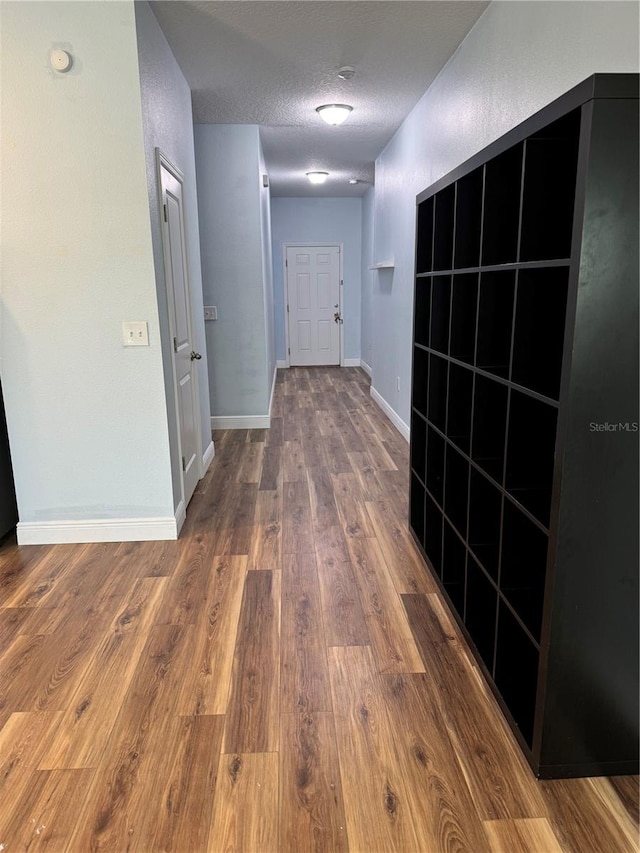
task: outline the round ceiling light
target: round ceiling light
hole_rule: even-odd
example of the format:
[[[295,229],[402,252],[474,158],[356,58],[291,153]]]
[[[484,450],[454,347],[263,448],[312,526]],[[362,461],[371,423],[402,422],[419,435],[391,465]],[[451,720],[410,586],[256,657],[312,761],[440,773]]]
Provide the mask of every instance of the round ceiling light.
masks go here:
[[[353,108],[351,106],[344,104],[328,104],[317,107],[316,110],[318,113],[327,124],[334,125],[340,125],[346,120]]]
[[[312,184],[324,184],[329,174],[329,173],[325,171],[312,171],[306,173],[306,175]]]

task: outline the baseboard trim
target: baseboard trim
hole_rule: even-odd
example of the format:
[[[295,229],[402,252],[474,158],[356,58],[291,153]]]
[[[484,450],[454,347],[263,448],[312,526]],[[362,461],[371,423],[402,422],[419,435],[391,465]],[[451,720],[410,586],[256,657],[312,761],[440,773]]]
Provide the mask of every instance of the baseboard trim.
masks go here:
[[[410,440],[410,428],[398,415],[373,386],[370,389],[370,394],[372,398],[407,442]]]
[[[203,454],[202,463],[203,476],[205,475],[209,467],[215,456],[215,446],[213,441],[211,441]]]
[[[270,415],[256,415],[252,416],[211,416],[211,427],[216,430],[235,429],[261,429],[270,427]]]
[[[276,363],[276,368],[288,368],[289,366],[287,360],[277,360]]]
[[[102,542],[173,540],[177,539],[179,530],[185,520],[179,521],[179,514],[184,515],[184,509],[179,506],[175,517],[103,519],[77,520],[63,520],[43,522],[19,522],[17,526],[17,541],[19,545],[93,543]]]
[[[360,367],[361,362],[360,358],[345,358],[343,361],[341,366],[346,367]]]
[[[366,363],[363,359],[360,359],[360,361],[359,366],[367,373],[369,377],[372,377],[372,370],[371,366]]]

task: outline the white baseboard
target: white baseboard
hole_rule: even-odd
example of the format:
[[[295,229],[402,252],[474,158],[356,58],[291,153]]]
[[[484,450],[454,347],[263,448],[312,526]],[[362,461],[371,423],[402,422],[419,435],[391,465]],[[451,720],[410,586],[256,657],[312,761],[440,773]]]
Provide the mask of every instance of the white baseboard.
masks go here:
[[[88,543],[103,542],[169,540],[177,539],[179,530],[184,519],[179,524],[179,513],[184,516],[184,508],[178,507],[175,517],[104,519],[80,520],[64,520],[41,522],[19,522],[17,526],[17,541],[19,545]]]
[[[410,440],[410,428],[398,415],[381,395],[372,386],[370,389],[370,394],[372,398],[407,442]]]
[[[363,359],[360,359],[360,361],[359,366],[370,376],[368,377],[372,377],[372,370],[371,366],[366,363]]]
[[[211,427],[216,430],[235,429],[261,429],[270,427],[270,415],[256,415],[252,416],[211,416]]]
[[[276,365],[277,368],[288,368],[289,366],[287,361],[285,360],[277,360]]]
[[[344,358],[342,365],[344,367],[360,367],[361,362],[360,358]]]
[[[202,476],[205,475],[211,463],[215,456],[215,444],[211,441],[205,451],[203,455],[202,462]]]

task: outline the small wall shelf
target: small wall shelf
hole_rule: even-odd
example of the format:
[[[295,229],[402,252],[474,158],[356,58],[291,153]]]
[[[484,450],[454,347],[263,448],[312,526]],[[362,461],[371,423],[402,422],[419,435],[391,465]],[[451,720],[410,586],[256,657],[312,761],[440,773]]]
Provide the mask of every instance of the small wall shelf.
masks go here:
[[[385,269],[394,268],[395,264],[393,260],[388,260],[373,264],[368,267],[369,270]]]

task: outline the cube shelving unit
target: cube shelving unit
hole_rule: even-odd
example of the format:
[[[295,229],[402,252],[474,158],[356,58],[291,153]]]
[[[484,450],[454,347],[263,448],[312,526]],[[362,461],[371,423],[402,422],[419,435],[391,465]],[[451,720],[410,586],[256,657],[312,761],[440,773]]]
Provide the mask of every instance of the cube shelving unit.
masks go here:
[[[638,75],[594,75],[420,194],[417,200],[411,439],[410,527],[536,775],[543,778],[638,773]]]

